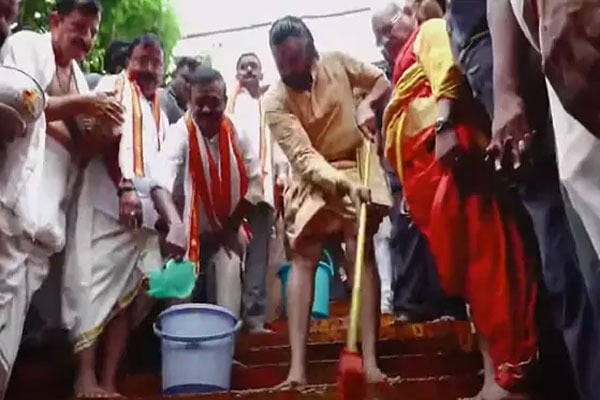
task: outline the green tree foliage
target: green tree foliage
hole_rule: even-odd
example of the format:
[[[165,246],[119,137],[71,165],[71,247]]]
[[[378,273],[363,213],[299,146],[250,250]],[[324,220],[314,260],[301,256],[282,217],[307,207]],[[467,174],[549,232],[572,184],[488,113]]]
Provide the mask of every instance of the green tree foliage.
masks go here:
[[[103,73],[103,60],[105,49],[111,41],[116,39],[129,41],[144,33],[155,33],[160,37],[164,47],[167,63],[170,59],[173,49],[180,37],[179,23],[171,0],[102,0],[104,10],[99,32],[94,48],[90,53],[83,66],[89,72]],[[27,28],[43,32],[48,30],[49,16],[55,4],[55,0],[22,0],[22,25]]]

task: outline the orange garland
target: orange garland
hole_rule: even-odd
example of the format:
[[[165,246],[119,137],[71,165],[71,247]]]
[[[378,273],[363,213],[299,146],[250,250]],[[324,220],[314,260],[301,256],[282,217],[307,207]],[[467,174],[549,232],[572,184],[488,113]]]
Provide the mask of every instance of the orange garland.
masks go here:
[[[198,273],[200,256],[199,247],[199,196],[213,229],[217,230],[225,224],[232,211],[231,198],[232,194],[231,187],[231,168],[230,149],[232,147],[240,178],[240,196],[244,197],[248,188],[248,179],[243,160],[236,144],[232,140],[235,134],[233,126],[229,118],[223,116],[218,133],[219,147],[219,167],[209,151],[207,151],[209,172],[211,180],[210,190],[207,182],[201,157],[200,146],[196,127],[192,120],[190,113],[188,112],[185,120],[189,138],[189,170],[191,181],[191,193],[190,222],[188,258],[196,264],[196,269]]]
[[[129,81],[132,91],[132,106],[133,118],[132,122],[133,134],[133,150],[134,174],[139,177],[145,177],[143,149],[143,118],[141,106],[139,86],[133,81]],[[122,176],[118,161],[118,155],[120,142],[117,143],[108,155],[107,153],[106,162],[115,185],[119,186]],[[153,116],[155,121],[157,132],[157,149],[160,150],[160,142],[161,110],[159,96],[156,94],[153,101]],[[122,104],[125,84],[125,78],[122,74],[116,82],[115,93],[117,101]]]

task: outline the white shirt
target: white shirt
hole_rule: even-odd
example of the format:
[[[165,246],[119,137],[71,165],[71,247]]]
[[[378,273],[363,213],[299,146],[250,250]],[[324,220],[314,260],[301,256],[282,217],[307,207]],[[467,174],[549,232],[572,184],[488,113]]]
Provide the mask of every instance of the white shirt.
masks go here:
[[[600,140],[589,132],[582,124],[566,111],[550,81],[546,79],[550,109],[552,117],[556,147],[556,156],[560,179],[567,191],[574,209],[578,213],[589,236],[596,253],[600,255],[600,178],[598,172],[600,168]],[[537,20],[535,13],[530,1],[518,0],[511,0],[514,14],[519,25],[532,46],[539,52],[543,53],[540,37],[543,32],[543,27],[536,24]]]
[[[158,216],[154,208],[150,195],[151,171],[159,152],[159,141],[162,146],[169,124],[165,114],[161,109],[160,123],[158,133],[154,117],[153,104],[141,94],[140,97],[140,104],[142,116],[143,151],[144,169],[145,177],[136,177],[134,173],[133,126],[132,86],[125,80],[122,98],[122,105],[125,109],[124,122],[121,128],[121,135],[119,151],[119,166],[123,177],[132,180],[142,203],[143,223],[145,228],[153,229]],[[98,156],[87,166],[84,180],[89,180],[94,200],[93,206],[100,211],[116,219],[119,219],[119,206],[117,188],[111,178],[103,156]],[[102,77],[95,91],[111,92],[115,90],[118,78],[126,76],[122,74]]]
[[[235,99],[231,114],[235,116],[237,124],[247,132],[251,150],[259,161],[259,167],[262,172],[262,186],[263,198],[262,200],[274,208],[274,181],[275,183],[274,168],[278,174],[283,168],[287,168],[287,160],[278,145],[273,139],[269,129],[262,116],[261,100],[253,98],[245,88],[241,88]],[[261,147],[261,123],[264,137],[264,162],[260,159]]]
[[[184,116],[168,130],[164,144],[153,168],[152,175],[153,179],[152,186],[164,188],[173,194],[176,189],[176,182],[183,182],[185,199],[184,222],[189,222],[189,207],[191,192],[191,178],[189,172],[189,135]],[[253,150],[251,141],[248,134],[244,129],[240,129],[236,121],[232,120],[233,124],[236,129],[236,143],[243,159],[248,176],[248,191],[245,197],[250,203],[256,204],[261,200],[260,191],[260,165],[257,153]],[[216,157],[215,161],[219,160],[218,141],[216,136],[207,142],[212,155]],[[200,235],[214,230],[207,218],[200,218],[199,225]],[[196,125],[196,132],[199,142],[204,141],[200,130]]]
[[[45,118],[40,118],[31,136],[19,139],[10,145],[4,167],[0,173],[0,197],[5,206],[12,208],[20,223],[11,227],[4,219],[0,228],[10,235],[24,233],[34,238],[46,247],[59,252],[65,245],[66,209],[72,189],[76,171],[69,153],[53,139],[45,135],[46,125]],[[1,50],[0,57],[5,65],[16,67],[31,75],[45,91],[50,85],[56,72],[55,58],[49,33],[41,34],[29,31],[21,31],[9,37]],[[72,61],[74,77],[81,94],[88,91],[87,82],[77,63]]]

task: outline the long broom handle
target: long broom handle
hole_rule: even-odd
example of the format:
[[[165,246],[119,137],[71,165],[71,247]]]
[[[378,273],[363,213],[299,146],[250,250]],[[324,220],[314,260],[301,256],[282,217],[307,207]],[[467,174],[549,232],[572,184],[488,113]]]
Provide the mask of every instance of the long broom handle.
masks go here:
[[[359,318],[361,305],[361,293],[363,269],[364,269],[366,233],[367,213],[367,203],[361,203],[360,207],[358,232],[356,244],[356,255],[354,269],[354,274],[349,326],[347,337],[347,348],[354,352],[358,351],[357,345],[358,337]],[[362,184],[367,187],[369,183],[370,167],[371,142],[366,140],[366,149],[364,158],[359,163],[359,170],[361,170]]]

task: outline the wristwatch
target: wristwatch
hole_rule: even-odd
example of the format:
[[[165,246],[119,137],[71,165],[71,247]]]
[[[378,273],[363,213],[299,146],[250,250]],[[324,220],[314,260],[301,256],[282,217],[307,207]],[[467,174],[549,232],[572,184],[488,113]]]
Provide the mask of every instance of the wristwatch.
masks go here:
[[[437,119],[434,126],[435,126],[435,133],[438,134],[443,131],[453,126],[453,125],[452,121],[448,118],[443,118],[443,117]]]
[[[122,179],[119,184],[117,191],[118,197],[119,197],[125,192],[129,192],[134,191],[136,190],[134,185],[132,181],[128,180]]]

